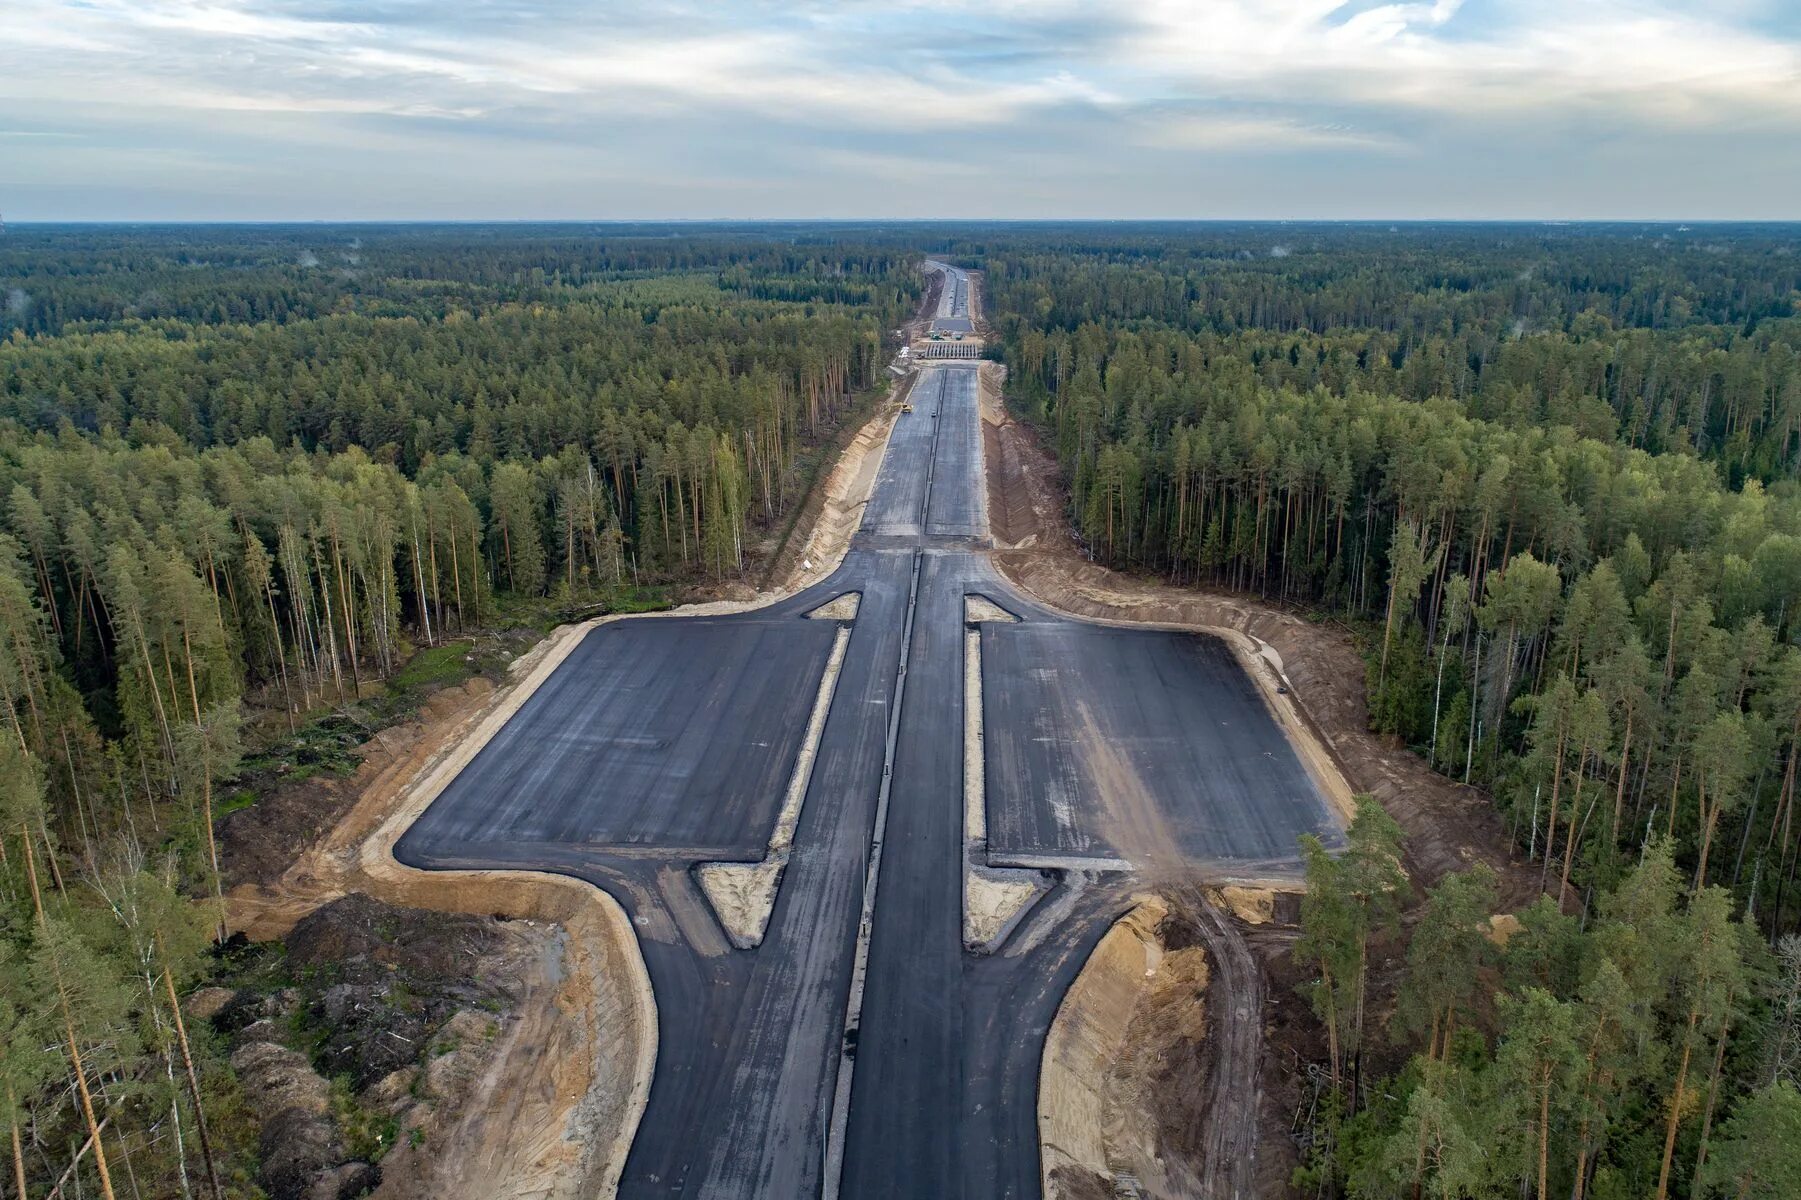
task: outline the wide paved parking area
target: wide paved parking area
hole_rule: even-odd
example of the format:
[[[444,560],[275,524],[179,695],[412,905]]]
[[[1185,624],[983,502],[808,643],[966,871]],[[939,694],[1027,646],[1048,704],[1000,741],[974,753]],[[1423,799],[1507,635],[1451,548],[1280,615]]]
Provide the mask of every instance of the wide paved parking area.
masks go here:
[[[505,842],[691,848],[729,858],[761,855],[788,782],[834,635],[834,623],[796,618],[632,619],[597,627],[434,803],[429,820],[439,836],[492,845]]]
[[[1242,861],[1248,866],[1298,868],[1298,835],[1333,831],[1337,823],[1252,681],[1223,641],[1209,635],[1151,629],[1122,629],[1066,621],[984,625],[982,635],[989,851],[992,859],[1077,856],[1139,858],[1168,851],[1195,862]]]

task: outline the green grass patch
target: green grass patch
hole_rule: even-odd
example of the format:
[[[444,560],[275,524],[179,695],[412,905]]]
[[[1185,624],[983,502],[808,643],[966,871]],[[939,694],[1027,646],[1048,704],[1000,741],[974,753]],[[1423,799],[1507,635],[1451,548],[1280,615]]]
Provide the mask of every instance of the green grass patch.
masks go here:
[[[605,610],[611,613],[640,613],[667,610],[672,604],[669,589],[660,585],[625,589],[615,595],[606,603]]]
[[[474,644],[466,639],[419,650],[388,680],[391,690],[400,691],[460,684],[479,670],[477,664],[471,661]]]
[[[331,1080],[331,1093],[333,1108],[343,1135],[346,1149],[352,1158],[376,1163],[397,1144],[400,1131],[396,1118],[375,1112],[359,1103],[347,1076],[339,1075]]]
[[[259,942],[241,942],[233,940],[218,948],[214,954],[212,971],[207,981],[209,985],[234,989],[249,988],[261,994],[269,994],[284,987],[293,986],[296,981],[287,958],[285,945],[279,941]]]
[[[267,786],[322,775],[343,777],[353,772],[360,763],[356,748],[371,735],[370,726],[350,709],[330,711],[305,723],[291,734],[277,738],[243,759],[237,782],[242,784],[241,790],[256,792]]]
[[[250,806],[255,803],[258,797],[256,792],[249,788],[238,788],[218,798],[215,804],[215,817],[221,817]]]
[[[484,600],[484,615],[488,616],[497,633],[527,629],[546,635],[563,625],[605,614],[661,611],[672,606],[673,587],[662,583],[571,593],[563,588],[553,597],[501,597],[490,610]]]

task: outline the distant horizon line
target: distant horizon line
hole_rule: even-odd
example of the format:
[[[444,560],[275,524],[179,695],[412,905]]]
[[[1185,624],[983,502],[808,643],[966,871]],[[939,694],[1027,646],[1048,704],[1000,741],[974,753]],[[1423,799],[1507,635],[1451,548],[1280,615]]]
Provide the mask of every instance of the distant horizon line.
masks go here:
[[[1479,225],[1536,226],[1629,225],[1654,226],[1801,225],[1801,215],[1790,217],[1450,217],[892,217],[870,216],[801,217],[558,217],[220,218],[6,218],[0,209],[0,224],[19,227],[102,227],[187,226],[284,227],[309,226],[434,226],[715,225],[1200,225],[1324,226]]]

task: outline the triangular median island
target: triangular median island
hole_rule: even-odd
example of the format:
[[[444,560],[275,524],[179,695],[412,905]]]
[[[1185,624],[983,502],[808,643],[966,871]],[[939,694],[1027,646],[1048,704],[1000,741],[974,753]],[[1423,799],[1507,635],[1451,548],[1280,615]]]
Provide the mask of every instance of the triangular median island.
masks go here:
[[[806,616],[811,619],[854,621],[857,617],[860,606],[861,593],[853,591],[844,593],[822,605],[808,612]]]
[[[841,622],[796,762],[763,862],[722,862],[698,864],[695,877],[734,946],[749,950],[761,945],[774,906],[811,777],[813,762],[849,639],[849,625],[859,614],[861,592],[848,591],[805,613],[806,618]]]
[[[1018,617],[981,595],[970,593],[965,595],[965,622],[969,624],[992,623],[1018,623]]]
[[[697,879],[732,943],[741,950],[755,948],[763,941],[787,858],[783,856],[759,863],[704,863],[696,868]]]
[[[984,751],[982,725],[982,684],[980,633],[972,627],[986,623],[1017,623],[1018,617],[978,593],[964,594],[965,643],[965,669],[964,790],[965,822],[963,928],[965,946],[972,951],[990,952],[998,947],[1033,903],[1050,888],[1048,878],[1040,871],[987,866]]]
[[[994,950],[1019,921],[1026,909],[1050,889],[1050,880],[1043,872],[1008,868],[992,868],[971,863],[966,864],[964,896],[964,940],[967,948],[985,953]]]

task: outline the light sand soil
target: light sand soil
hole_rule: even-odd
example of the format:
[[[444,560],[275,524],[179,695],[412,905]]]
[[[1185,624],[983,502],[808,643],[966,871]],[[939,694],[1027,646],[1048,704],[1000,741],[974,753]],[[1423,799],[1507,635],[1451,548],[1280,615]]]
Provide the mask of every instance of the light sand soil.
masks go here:
[[[588,988],[572,978],[571,934],[557,926],[534,923],[528,932],[538,953],[523,962],[514,984],[519,993],[516,1018],[473,1031],[450,1052],[431,1059],[423,1073],[425,1100],[400,1115],[401,1140],[383,1160],[383,1183],[373,1194],[376,1200],[437,1200],[442,1197],[488,1195],[538,1199],[580,1194],[572,1179],[580,1174],[565,1139],[573,1132],[606,1125],[606,1113],[580,1111],[596,1094],[582,1066],[593,1055],[589,1016],[570,1000]],[[562,1115],[566,1095],[579,1095],[572,1113]],[[422,1125],[423,1140],[413,1146],[409,1131]]]
[[[307,912],[353,891],[390,902],[441,911],[506,915],[550,922],[562,929],[563,952],[522,981],[520,1009],[495,1040],[471,1093],[474,1099],[428,1153],[397,1152],[389,1157],[383,1197],[531,1200],[612,1195],[648,1094],[658,1034],[654,1001],[633,930],[621,907],[603,891],[567,877],[519,871],[423,872],[404,867],[391,854],[397,839],[589,632],[608,617],[561,628],[513,665],[513,681],[496,693],[482,680],[434,698],[424,723],[381,732],[364,749],[365,763],[351,782],[359,797],[344,817],[270,885],[244,884],[226,896],[230,926],[257,941],[283,937]],[[805,551],[772,591],[750,600],[692,604],[667,615],[717,615],[770,605],[829,573],[844,556],[872,487],[897,406],[890,404],[864,425],[827,478],[822,504],[804,533]]]
[[[971,863],[966,866],[964,884],[964,938],[966,946],[987,951],[998,945],[1017,924],[1029,905],[1048,890],[1041,872],[990,868]]]
[[[1112,1086],[1114,1067],[1124,1059],[1126,1033],[1140,1000],[1162,959],[1162,948],[1155,931],[1168,910],[1161,900],[1151,896],[1112,927],[1091,952],[1088,962],[1063,999],[1048,1034],[1043,1054],[1038,1101],[1045,1200],[1063,1200],[1072,1195],[1091,1193],[1111,1195],[1115,1164],[1109,1148],[1118,1118]]]
[[[810,502],[802,515],[803,527],[797,528],[775,564],[770,582],[775,595],[789,595],[828,577],[841,562],[862,519],[863,510],[871,494],[894,422],[918,375],[916,370],[897,383],[892,395],[849,441],[826,477],[817,508]]]
[[[944,287],[946,276],[940,272],[933,272],[926,275],[926,283],[921,305],[916,315],[901,325],[901,344],[907,345],[925,336],[936,313]]]
[[[1253,1194],[1260,1036],[1257,971],[1229,921],[1207,908],[1192,891],[1174,897],[1148,896],[1103,937],[1061,1005],[1046,1042],[1039,1102],[1046,1200],[1071,1200],[1119,1194],[1117,1185],[1129,1182],[1145,1197],[1248,1196]]]
[[[1277,890],[1227,885],[1217,888],[1206,889],[1207,899],[1217,907],[1229,910],[1238,919],[1248,925],[1256,926],[1268,923],[1274,918]]]
[[[969,310],[976,335],[984,339],[992,337],[992,328],[982,315],[986,311],[985,298],[985,274],[977,270],[968,271],[970,295],[969,300]]]
[[[739,948],[753,948],[761,943],[777,897],[785,861],[776,860],[757,863],[705,863],[698,866],[699,884],[730,939]]]

